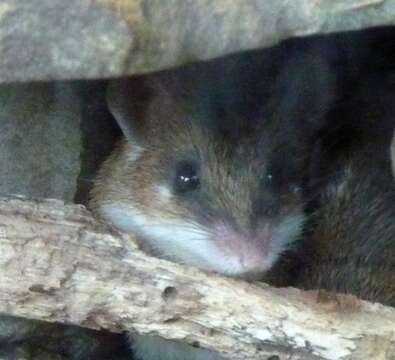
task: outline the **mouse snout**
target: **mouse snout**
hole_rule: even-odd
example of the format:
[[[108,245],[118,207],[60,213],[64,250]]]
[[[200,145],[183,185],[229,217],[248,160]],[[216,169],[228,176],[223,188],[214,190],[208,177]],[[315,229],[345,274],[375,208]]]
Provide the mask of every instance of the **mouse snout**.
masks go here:
[[[223,224],[219,224],[215,226],[215,236],[214,240],[219,251],[223,259],[223,263],[226,263],[228,268],[225,272],[230,273],[234,276],[247,277],[262,274],[268,270],[272,265],[273,261],[273,257],[271,253],[271,242],[274,234],[273,230],[269,224],[261,228],[259,232],[254,231],[250,233],[241,231],[232,227],[231,225]]]
[[[267,260],[267,255],[260,251],[255,251],[254,247],[251,247],[244,249],[240,255],[240,271],[238,275],[241,277],[247,277],[245,278],[256,277],[253,275],[258,275],[262,274],[268,270],[270,266],[269,262]]]

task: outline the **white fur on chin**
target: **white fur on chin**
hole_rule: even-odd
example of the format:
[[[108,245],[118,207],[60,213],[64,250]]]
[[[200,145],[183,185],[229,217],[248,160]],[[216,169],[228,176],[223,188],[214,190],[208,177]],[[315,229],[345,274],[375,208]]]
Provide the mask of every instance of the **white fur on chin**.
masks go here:
[[[204,270],[212,271],[231,276],[242,277],[246,274],[250,279],[252,274],[247,272],[237,256],[225,255],[215,243],[210,232],[203,227],[193,223],[182,222],[175,219],[157,219],[153,216],[148,216],[130,205],[116,204],[112,205],[108,204],[100,207],[99,211],[102,217],[121,231],[138,235],[144,240],[141,244],[144,250],[160,257],[197,267]],[[296,238],[300,233],[304,219],[304,215],[290,215],[284,219],[275,232],[276,241],[271,242],[269,253],[258,275],[270,269],[280,255]]]

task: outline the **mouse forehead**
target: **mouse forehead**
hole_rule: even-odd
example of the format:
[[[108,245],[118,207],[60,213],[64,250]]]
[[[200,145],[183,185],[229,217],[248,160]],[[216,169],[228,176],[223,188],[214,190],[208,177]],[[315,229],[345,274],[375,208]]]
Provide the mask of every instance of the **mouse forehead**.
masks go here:
[[[229,205],[233,207],[242,207],[247,209],[251,207],[251,204],[260,191],[260,185],[264,172],[264,163],[257,164],[257,160],[254,154],[254,149],[241,146],[232,146],[229,144],[219,144],[207,148],[203,153],[203,159],[201,165],[202,180],[208,193],[215,196],[220,206],[225,207]]]
[[[213,108],[204,106],[199,102],[195,101],[193,96],[180,97],[174,95],[169,99],[152,99],[149,110],[149,124],[150,130],[146,137],[146,141],[153,153],[171,171],[178,162],[185,161],[194,161],[206,175],[206,179],[211,179],[215,182],[225,179],[237,181],[242,176],[245,183],[247,176],[258,176],[264,173],[267,162],[266,160],[267,150],[266,142],[262,141],[265,136],[265,128],[258,133],[251,130],[253,122],[238,116],[234,119],[206,110]]]
[[[265,156],[266,156],[265,146],[261,146],[262,142],[258,143],[254,137],[240,134],[240,137],[231,137],[227,134],[213,127],[207,122],[203,122],[196,118],[183,114],[169,122],[164,121],[152,145],[153,147],[157,146],[163,157],[173,162],[189,160],[197,163],[214,174],[225,172],[227,176],[234,175],[242,171],[250,173],[261,173],[265,170],[266,162]]]

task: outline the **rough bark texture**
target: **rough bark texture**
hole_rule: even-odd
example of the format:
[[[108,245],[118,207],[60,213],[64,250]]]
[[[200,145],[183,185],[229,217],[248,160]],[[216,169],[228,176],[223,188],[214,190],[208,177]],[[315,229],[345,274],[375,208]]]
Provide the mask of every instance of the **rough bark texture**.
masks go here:
[[[5,0],[0,3],[0,82],[54,79],[99,78],[145,72],[178,65],[191,61],[207,59],[242,50],[270,46],[287,37],[347,30],[354,30],[373,26],[394,24],[395,14],[395,0],[182,0]]]
[[[361,301],[349,296],[325,297],[323,293],[301,291],[294,289],[274,289],[262,284],[245,282],[204,273],[194,269],[147,256],[138,250],[132,238],[115,232],[93,218],[84,208],[55,201],[34,202],[16,198],[3,199],[0,204],[0,312],[16,316],[76,324],[92,328],[105,328],[116,332],[126,330],[160,335],[170,339],[179,339],[218,351],[234,359],[265,359],[271,355],[278,355],[282,359],[395,359],[395,309]]]

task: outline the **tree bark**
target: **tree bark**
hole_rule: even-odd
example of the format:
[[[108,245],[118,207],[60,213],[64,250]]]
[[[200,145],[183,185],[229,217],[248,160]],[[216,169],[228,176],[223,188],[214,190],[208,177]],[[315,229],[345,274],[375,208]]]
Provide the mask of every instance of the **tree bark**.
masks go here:
[[[107,329],[114,332],[127,331],[159,335],[169,339],[176,339],[217,351],[232,359],[267,359],[267,356],[277,355],[282,359],[319,359],[338,360],[395,359],[395,309],[362,301],[350,296],[329,296],[317,291],[304,292],[296,289],[276,289],[260,283],[250,283],[203,272],[193,268],[150,257],[139,251],[133,238],[119,233],[92,217],[86,209],[77,205],[65,205],[58,200],[30,201],[15,197],[0,198],[0,312],[10,315],[55,322],[69,323],[96,329]]]
[[[239,51],[270,46],[288,37],[361,29],[374,26],[395,24],[395,0],[181,0],[3,0],[0,4],[0,82],[44,80],[105,78],[147,72],[180,65],[193,61],[204,60]]]

